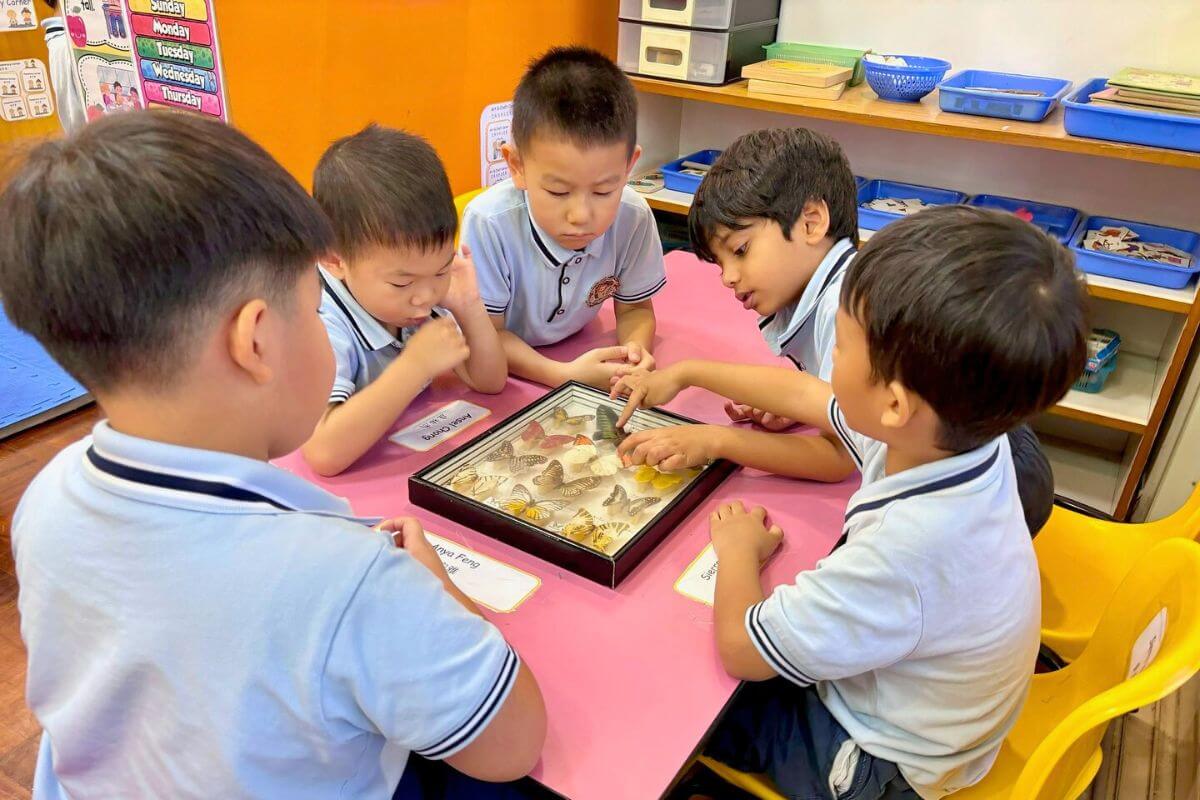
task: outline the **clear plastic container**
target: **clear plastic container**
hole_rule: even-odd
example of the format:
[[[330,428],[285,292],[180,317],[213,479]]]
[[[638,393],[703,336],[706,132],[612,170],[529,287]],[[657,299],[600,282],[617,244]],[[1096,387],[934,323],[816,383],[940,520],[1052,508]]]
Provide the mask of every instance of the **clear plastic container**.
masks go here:
[[[621,0],[619,11],[620,19],[631,21],[720,30],[724,30],[777,19],[779,15],[781,0]]]
[[[777,20],[721,31],[675,28],[621,20],[619,24],[617,58],[618,66],[628,73],[708,85],[719,85],[740,78],[742,66],[762,60],[763,46],[775,39]]]

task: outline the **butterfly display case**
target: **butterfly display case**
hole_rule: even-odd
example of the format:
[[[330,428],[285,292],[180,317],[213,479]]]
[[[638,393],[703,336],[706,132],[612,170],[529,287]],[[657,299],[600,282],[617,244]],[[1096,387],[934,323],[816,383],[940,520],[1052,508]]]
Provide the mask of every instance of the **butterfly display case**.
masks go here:
[[[699,468],[664,473],[647,466],[624,467],[616,452],[617,444],[630,433],[651,428],[695,424],[693,420],[661,410],[638,410],[623,431],[615,426],[624,402],[610,400],[606,393],[574,381],[559,387],[409,478],[411,502],[613,589],[736,467],[722,459]]]

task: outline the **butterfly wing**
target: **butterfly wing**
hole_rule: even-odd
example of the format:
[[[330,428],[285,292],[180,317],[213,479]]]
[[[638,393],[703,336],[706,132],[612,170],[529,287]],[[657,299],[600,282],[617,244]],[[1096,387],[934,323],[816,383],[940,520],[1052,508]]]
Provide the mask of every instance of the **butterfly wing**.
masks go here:
[[[629,503],[627,510],[628,515],[633,518],[652,506],[662,502],[663,498],[655,496],[649,497],[639,498]]]
[[[640,465],[634,473],[634,479],[640,484],[651,483],[662,474],[658,470],[651,466],[645,465]]]
[[[661,472],[650,481],[654,489],[660,491],[664,491],[672,488],[682,482],[685,476],[683,473]]]
[[[547,491],[555,489],[562,485],[564,473],[562,463],[558,460],[552,460],[540,475],[533,479],[534,484]]]
[[[480,477],[475,466],[467,466],[453,475],[450,481],[451,488],[456,492],[463,493],[472,489],[476,484]]]
[[[540,523],[548,519],[557,511],[563,508],[567,503],[555,500],[547,500],[529,504],[523,512],[523,516],[528,520]]]
[[[619,511],[628,506],[629,500],[627,492],[620,484],[615,484],[609,496],[604,500],[602,506],[607,507],[616,506],[615,510]]]
[[[484,459],[488,462],[493,462],[502,460],[512,458],[514,454],[513,446],[511,442],[505,442],[499,446],[488,454]]]
[[[616,522],[611,522],[598,526],[592,534],[592,543],[595,548],[600,550],[605,551],[621,536],[630,530],[630,525],[626,523]]]
[[[545,432],[543,426],[535,420],[531,420],[520,434],[521,438],[526,444],[533,445],[545,438]]]
[[[611,453],[601,457],[597,458],[590,463],[590,469],[593,475],[604,477],[610,476],[615,474],[623,468],[623,464],[620,457],[614,453]]]
[[[561,495],[568,498],[575,498],[599,485],[601,478],[594,476],[591,476],[582,478],[563,484],[561,488]]]
[[[626,434],[617,427],[618,416],[616,411],[607,406],[598,406],[596,415],[596,428],[593,439],[620,442]]]
[[[594,519],[591,513],[586,509],[579,509],[574,516],[563,528],[561,532],[566,537],[579,541],[591,534],[595,527]]]
[[[520,516],[524,514],[534,501],[529,489],[522,484],[516,484],[510,497],[501,504],[502,509],[515,516]]]
[[[515,475],[525,471],[535,466],[543,464],[548,460],[546,456],[534,454],[510,457],[508,464],[510,472]]]
[[[540,443],[539,447],[544,450],[553,450],[565,446],[573,441],[573,437],[566,435],[552,435],[544,438]]]
[[[588,437],[581,434],[576,436],[574,441],[574,445],[579,446],[594,446],[594,442]]]
[[[557,407],[553,409],[553,419],[556,424],[560,424],[565,421],[568,417],[566,410],[562,407]]]
[[[471,491],[471,494],[476,497],[481,497],[498,488],[509,479],[499,475],[487,475],[479,477]]]

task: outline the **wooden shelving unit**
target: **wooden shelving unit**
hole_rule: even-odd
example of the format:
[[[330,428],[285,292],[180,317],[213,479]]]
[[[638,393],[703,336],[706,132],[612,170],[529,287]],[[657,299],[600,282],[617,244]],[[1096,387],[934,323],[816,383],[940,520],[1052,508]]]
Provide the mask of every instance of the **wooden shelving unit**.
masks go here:
[[[1171,331],[1158,354],[1122,350],[1119,365],[1100,394],[1072,390],[1050,413],[1070,425],[1092,426],[1109,432],[1099,437],[1118,440],[1105,448],[1057,434],[1045,437],[1046,450],[1055,472],[1057,489],[1063,495],[1118,518],[1129,516],[1140,481],[1200,324],[1196,282],[1181,290],[1163,289],[1133,282],[1087,275],[1088,293],[1097,299],[1139,307],[1143,314],[1172,314]],[[1036,124],[940,112],[935,94],[914,105],[880,101],[866,85],[850,89],[837,101],[749,96],[744,82],[714,88],[638,77],[632,77],[635,87],[646,94],[891,130],[1146,163],[1184,169],[1200,169],[1200,154],[1072,137],[1063,130],[1061,109],[1057,109],[1045,122]],[[652,209],[686,215],[693,198],[690,194],[664,189],[645,196]],[[859,233],[866,240],[872,232],[864,230]]]

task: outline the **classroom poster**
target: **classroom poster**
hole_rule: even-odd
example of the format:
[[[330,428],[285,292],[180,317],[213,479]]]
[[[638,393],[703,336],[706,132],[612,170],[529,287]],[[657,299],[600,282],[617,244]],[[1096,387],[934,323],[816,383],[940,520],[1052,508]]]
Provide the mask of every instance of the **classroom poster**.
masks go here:
[[[228,120],[212,0],[126,0],[134,43],[134,56],[143,97],[149,106],[191,110]]]
[[[6,61],[0,61],[0,117],[7,123],[52,116],[55,111],[45,64],[37,58]]]
[[[65,0],[62,7],[75,62],[75,78],[88,120],[108,114],[136,110],[144,107],[131,54],[132,43],[120,0]]]
[[[481,170],[481,187],[487,188],[509,178],[509,171],[500,147],[511,139],[512,102],[490,104],[485,107],[481,115],[480,124]]]
[[[31,30],[37,28],[38,22],[34,5],[34,0],[0,0],[0,32]]]

